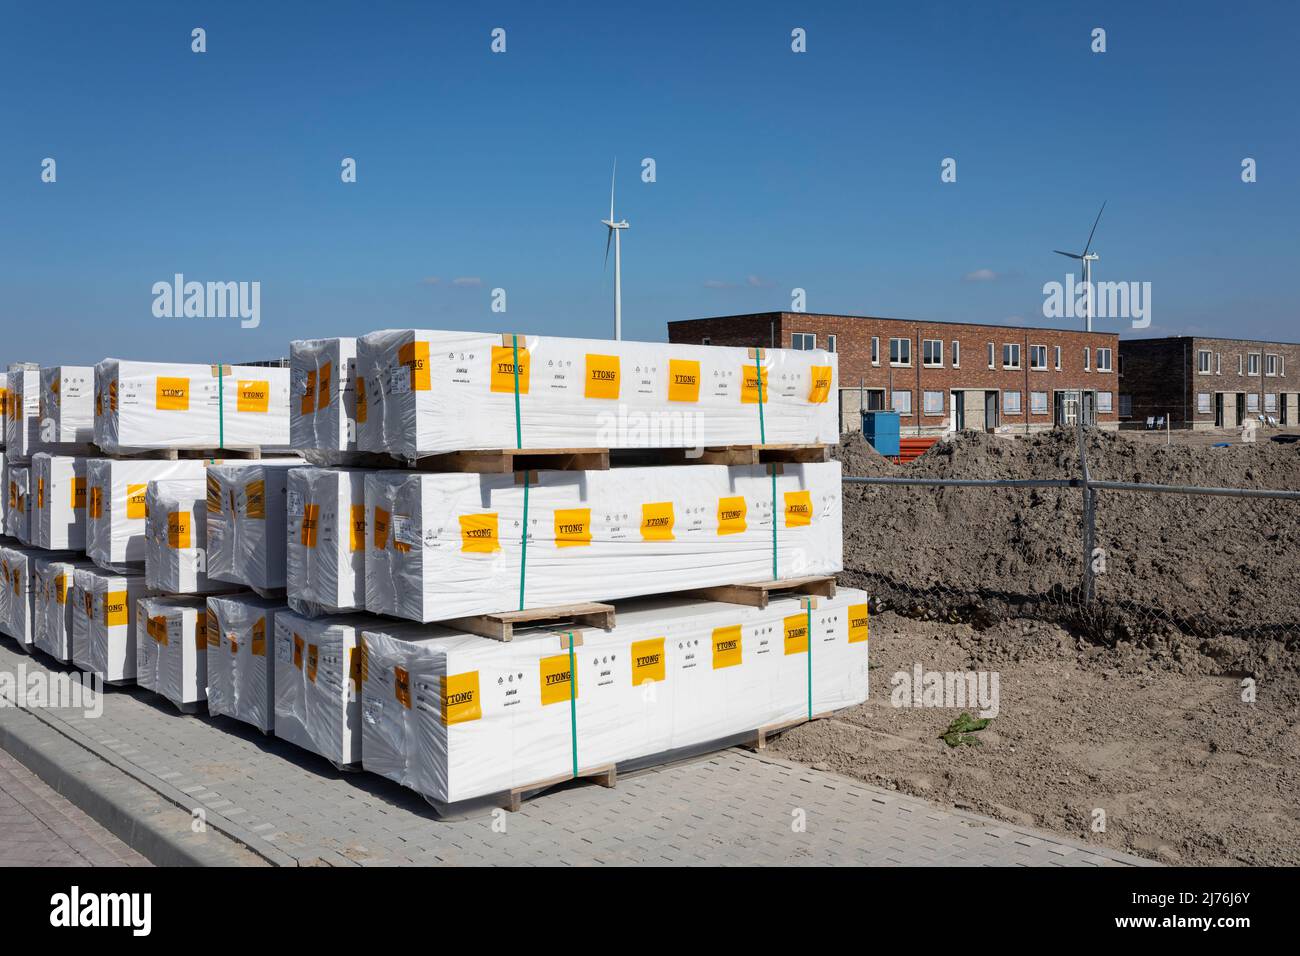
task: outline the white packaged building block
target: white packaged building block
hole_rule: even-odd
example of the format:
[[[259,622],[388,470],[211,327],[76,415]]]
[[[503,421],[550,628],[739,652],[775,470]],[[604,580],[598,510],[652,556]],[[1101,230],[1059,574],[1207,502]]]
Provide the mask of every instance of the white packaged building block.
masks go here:
[[[29,648],[35,643],[36,623],[36,606],[38,590],[35,561],[43,557],[70,558],[70,554],[66,552],[52,554],[41,550],[13,543],[0,544],[0,572],[4,577],[0,599],[0,630],[12,637],[24,648]]]
[[[10,395],[8,388],[8,370],[0,370],[0,450],[7,445],[7,421],[9,413]]]
[[[290,348],[291,393],[290,397],[291,443],[293,448],[338,451],[356,451],[357,383],[355,338],[327,338],[292,342]]]
[[[30,543],[31,512],[32,500],[30,493],[30,465],[18,465],[10,457],[6,462],[7,504],[5,514],[5,534],[23,543]]]
[[[209,713],[226,715],[253,725],[268,734],[273,731],[275,711],[273,649],[276,616],[288,610],[282,603],[247,594],[207,597],[208,684],[207,699]]]
[[[164,597],[147,596],[139,599],[135,631],[137,684],[162,696],[185,712],[192,712],[206,699],[207,671],[206,601],[202,598]]]
[[[31,513],[32,528],[30,534],[33,545],[50,550],[71,550],[84,551],[86,546],[87,494],[86,490],[87,458],[80,456],[53,455],[45,451],[33,455],[31,471],[35,487],[34,506]]]
[[[353,767],[361,763],[361,702],[359,689],[354,682],[360,674],[361,660],[356,651],[361,627],[373,626],[375,619],[364,614],[311,618],[290,612],[278,613],[275,620],[275,735],[322,756],[338,767]]]
[[[357,371],[364,381],[357,399],[359,449],[410,457],[466,449],[603,447],[607,448],[692,447],[760,443],[838,443],[837,356],[823,351],[775,350],[421,330],[390,330],[371,333],[357,340]]]
[[[95,371],[92,366],[47,366],[40,370],[40,398],[39,411],[41,442],[61,446],[88,446],[94,442],[94,403]]]
[[[289,369],[276,367],[151,363],[111,359],[102,360],[95,368],[95,443],[108,453],[149,449],[284,448],[289,444]]]
[[[297,467],[289,471],[287,491],[287,591],[290,606],[303,613],[315,615],[365,609],[365,582],[364,573],[366,545],[365,471],[352,469]]]
[[[79,568],[74,571],[74,599],[78,602],[73,615],[73,663],[82,670],[99,675],[109,683],[134,681],[136,674],[135,626],[138,599],[148,592],[142,574],[121,574],[97,568]]]
[[[6,389],[8,397],[5,425],[6,453],[13,459],[28,460],[34,448],[40,448],[40,367],[34,363],[11,363],[8,368]]]
[[[177,479],[204,479],[206,474],[206,463],[202,460],[111,459],[97,457],[87,462],[87,492],[86,553],[96,564],[109,569],[132,565],[144,565],[147,551],[146,536],[147,488],[149,481]]]
[[[829,462],[778,466],[775,481],[767,466],[666,466],[583,472],[537,472],[528,490],[516,476],[379,471],[366,476],[367,532],[366,610],[419,621],[671,592],[716,585],[835,573],[842,568],[840,465]],[[522,534],[526,509],[528,530],[526,549]]]
[[[229,590],[231,585],[210,580],[206,573],[206,478],[150,481],[146,489],[145,574],[150,589],[169,594],[198,594]]]
[[[206,521],[207,551],[207,572],[210,578],[264,590],[284,588],[286,584],[286,542],[287,482],[290,469],[301,466],[302,462],[295,460],[272,459],[246,463],[209,465],[207,469],[208,491]]]
[[[809,611],[795,598],[776,598],[764,609],[709,602],[642,601],[620,606],[613,631],[584,630],[572,652],[561,632],[518,633],[507,643],[427,627],[376,625],[363,633],[363,763],[365,768],[414,789],[438,807],[547,782],[610,765],[643,765],[671,755],[729,743],[760,728],[863,703],[868,693],[868,612],[865,592],[844,589],[835,599],[819,599],[811,612],[811,653],[809,649]]]
[[[35,627],[33,637],[36,646],[63,664],[73,660],[73,616],[76,609],[75,592],[75,570],[94,567],[88,560],[43,553],[32,562],[35,580],[34,601]]]
[[[6,454],[0,450],[0,535],[8,535],[8,519],[9,481],[8,473],[9,465]]]

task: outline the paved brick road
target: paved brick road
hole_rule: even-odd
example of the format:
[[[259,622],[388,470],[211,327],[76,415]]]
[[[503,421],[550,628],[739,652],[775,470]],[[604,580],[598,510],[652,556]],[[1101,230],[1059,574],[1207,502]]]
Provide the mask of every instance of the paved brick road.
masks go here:
[[[241,835],[250,848],[281,864],[423,864],[802,864],[1133,865],[1143,860],[963,813],[945,811],[924,802],[780,760],[733,749],[687,762],[621,777],[615,790],[586,785],[559,788],[526,803],[519,813],[485,812],[457,820],[438,820],[417,794],[366,773],[339,773],[322,759],[230,719],[183,716],[160,698],[135,689],[109,691],[102,718],[91,719],[78,712],[41,710],[35,716],[84,745],[102,752],[139,780],[188,808],[202,808],[211,826]],[[25,657],[6,641],[0,643],[0,670],[41,666],[47,659]]]

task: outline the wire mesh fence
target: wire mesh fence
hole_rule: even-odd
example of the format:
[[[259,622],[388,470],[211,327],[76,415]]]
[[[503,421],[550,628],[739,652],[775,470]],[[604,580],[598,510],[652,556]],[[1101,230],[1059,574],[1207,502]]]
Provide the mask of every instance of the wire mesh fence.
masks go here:
[[[1059,622],[1099,643],[1152,642],[1174,633],[1206,638],[1253,641],[1266,638],[1293,650],[1300,642],[1300,491],[1282,488],[1199,486],[1120,480],[1090,469],[1085,434],[1077,433],[1077,452],[1045,463],[1036,479],[845,476],[845,583],[867,589],[877,610],[891,610],[908,617],[986,627],[1008,616]]]

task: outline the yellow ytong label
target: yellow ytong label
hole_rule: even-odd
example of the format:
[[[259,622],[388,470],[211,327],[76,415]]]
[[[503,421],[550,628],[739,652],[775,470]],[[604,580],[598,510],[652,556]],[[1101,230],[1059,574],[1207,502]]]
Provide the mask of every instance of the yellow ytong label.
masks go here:
[[[583,395],[587,398],[608,399],[618,399],[620,391],[620,357],[615,355],[586,354],[586,371]]]
[[[697,402],[699,397],[700,383],[700,361],[669,359],[668,400],[674,402]]]
[[[266,519],[265,482],[262,478],[248,482],[244,487],[245,509],[245,517],[251,519]]]
[[[809,403],[820,404],[825,403],[829,397],[832,379],[832,366],[811,366],[811,385],[808,399]]]
[[[394,690],[396,699],[405,708],[410,709],[411,705],[410,682],[409,672],[403,668],[394,666]]]
[[[570,654],[566,654],[543,658],[539,662],[541,701],[542,705],[569,701],[571,696],[576,699],[578,695],[578,688],[570,669]]]
[[[398,359],[399,364],[407,367],[409,372],[411,391],[425,391],[430,389],[431,385],[429,362],[429,343],[416,341],[399,346]]]
[[[732,625],[714,629],[712,636],[712,663],[715,670],[742,664],[742,641],[740,625]]]
[[[187,511],[178,511],[167,514],[167,540],[169,548],[178,549],[187,549],[192,546],[191,529],[191,514]]]
[[[103,493],[100,486],[91,486],[90,491],[89,518],[97,520],[101,518],[103,513]]]
[[[270,387],[269,381],[253,380],[238,380],[237,385],[237,412],[264,413],[268,411]]]
[[[743,404],[767,403],[770,399],[768,388],[768,368],[761,368],[761,390],[758,371],[752,363],[741,367],[742,384],[741,395],[741,400]]]
[[[441,680],[441,712],[444,725],[449,725],[481,719],[482,711],[479,687],[479,671],[473,671],[455,675],[444,675]]]
[[[205,622],[205,629],[208,648],[219,647],[220,641],[220,632],[217,622],[215,612],[209,609],[204,616]]]
[[[368,680],[368,649],[364,636],[360,636],[356,645],[349,649],[349,676],[355,686],[358,690],[361,684]]]
[[[226,636],[230,646],[232,656],[236,656],[238,654],[239,644],[238,640],[234,632],[229,632]]]
[[[71,507],[74,509],[84,509],[86,505],[86,479],[83,477],[73,477],[71,484]]]
[[[809,526],[812,520],[812,513],[811,492],[807,490],[786,492],[784,496],[785,508],[785,524],[786,528]]]
[[[185,411],[189,410],[190,382],[189,378],[159,376],[156,380],[156,410]],[[113,409],[116,410],[116,389],[110,385],[110,396]]]
[[[784,654],[789,655],[806,653],[808,648],[808,615],[804,613],[785,617],[783,622],[784,644]]]
[[[495,393],[513,393],[515,389],[515,367],[514,350],[512,346],[493,346],[491,352],[491,363],[490,390]],[[519,370],[518,385],[520,394],[528,394],[529,390],[530,356],[521,339],[518,349]]]
[[[207,613],[196,614],[195,627],[195,645],[198,650],[205,651],[207,644]]]
[[[109,402],[110,412],[116,413],[118,409],[118,379],[112,379],[109,383]],[[188,390],[188,380],[181,380],[185,382]]]
[[[848,609],[849,622],[848,635],[848,643],[867,642],[869,637],[869,605],[865,604],[851,605]]]
[[[60,574],[54,579],[55,595],[57,603],[61,605],[66,604],[67,596],[67,574]]]
[[[305,390],[300,399],[300,414],[305,415],[312,415],[315,411],[315,405],[317,393],[317,370],[308,370]]]
[[[84,611],[87,618],[93,618],[93,593],[89,591],[85,591],[83,594]]]
[[[648,681],[655,682],[665,680],[665,656],[664,651],[665,639],[661,637],[634,642],[631,646],[631,674],[633,686],[638,686]]]
[[[350,551],[354,552],[364,550],[366,529],[365,514],[365,504],[355,504],[350,506]]]
[[[642,510],[641,532],[643,540],[653,540],[657,541],[674,540],[673,530],[675,523],[673,502],[657,502],[655,503],[643,503]]]
[[[591,509],[587,508],[578,509],[557,509],[554,513],[554,528],[556,547],[588,546],[592,542]]]
[[[265,656],[266,650],[266,619],[263,615],[253,625],[252,630],[251,651],[254,656]]]
[[[303,663],[303,655],[305,644],[303,640],[298,634],[293,633],[293,664],[296,669],[301,670]]]
[[[320,505],[316,504],[305,504],[302,518],[300,539],[303,546],[309,548],[315,548],[317,544]]]
[[[492,553],[500,550],[498,513],[483,513],[458,516],[462,539],[462,553]]]
[[[322,410],[328,407],[331,402],[331,387],[333,371],[331,362],[326,361],[321,367],[319,377],[319,384],[317,408]]]
[[[356,398],[355,405],[356,423],[361,424],[366,423],[368,413],[367,396],[364,377],[358,376],[356,379]]]
[[[147,484],[131,484],[127,486],[126,513],[129,519],[147,519],[147,503],[146,498]]]
[[[209,471],[206,478],[206,509],[208,514],[220,514],[222,497],[220,483],[218,479]]]
[[[374,516],[374,546],[378,551],[386,548],[390,519],[390,514],[384,509],[376,506]]]
[[[315,683],[316,679],[319,656],[319,650],[318,645],[312,644],[307,646],[306,665],[306,674],[307,678],[310,682]]]
[[[163,616],[152,616],[147,619],[146,629],[149,636],[159,644],[165,645],[169,644],[168,635],[167,617]]]
[[[17,509],[18,493],[18,487],[16,481],[11,480],[9,484],[9,509]]]
[[[106,592],[104,599],[104,624],[109,627],[119,626],[128,624],[129,609],[126,591]]]
[[[741,533],[747,531],[747,505],[746,500],[743,496],[719,497],[717,509],[718,535],[727,535]]]
[[[36,506],[38,510],[44,509],[45,491],[45,482],[43,476],[38,476],[37,481],[37,495]]]

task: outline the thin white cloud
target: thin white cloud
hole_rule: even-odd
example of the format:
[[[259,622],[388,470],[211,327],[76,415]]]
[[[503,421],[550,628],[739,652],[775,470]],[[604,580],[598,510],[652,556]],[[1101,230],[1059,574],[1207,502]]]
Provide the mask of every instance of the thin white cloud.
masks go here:
[[[453,285],[460,287],[478,287],[483,284],[481,277],[458,277],[453,280]]]
[[[760,276],[751,274],[747,278],[747,283],[750,287],[759,288],[763,288],[770,287],[774,285],[773,281]]]
[[[441,278],[436,276],[428,276],[430,277],[425,277],[420,280],[420,284],[428,286],[434,286],[441,283]]]
[[[963,276],[963,281],[970,282],[984,282],[995,281],[1000,278],[999,274],[992,270],[987,268],[981,268],[968,273]]]

